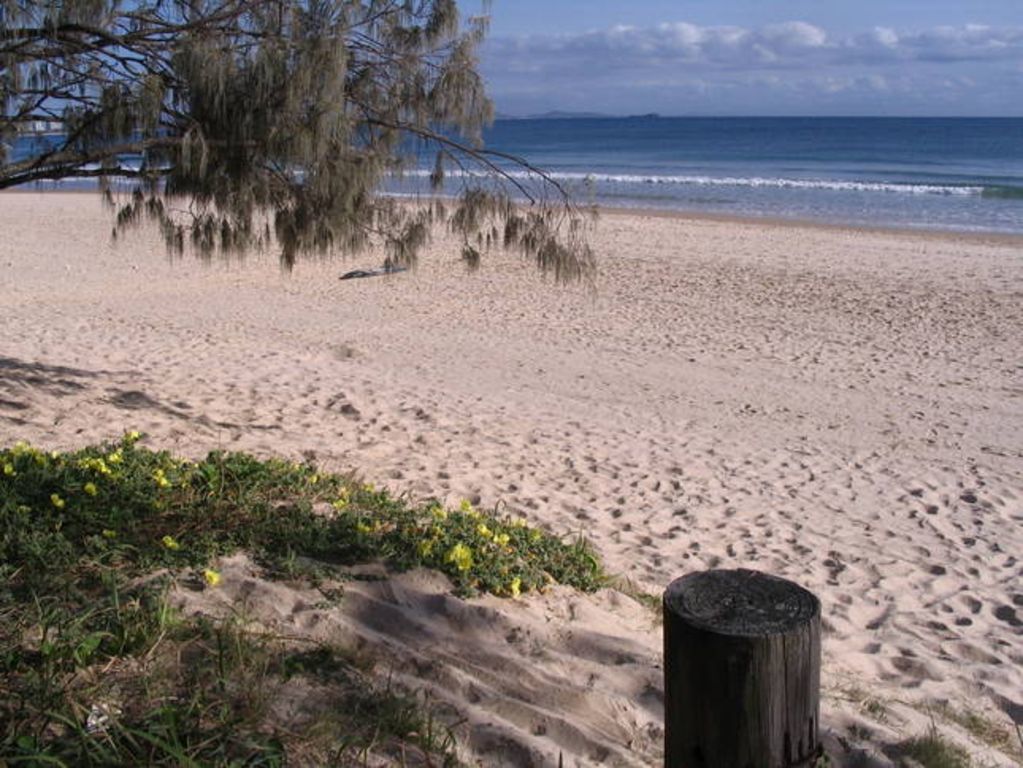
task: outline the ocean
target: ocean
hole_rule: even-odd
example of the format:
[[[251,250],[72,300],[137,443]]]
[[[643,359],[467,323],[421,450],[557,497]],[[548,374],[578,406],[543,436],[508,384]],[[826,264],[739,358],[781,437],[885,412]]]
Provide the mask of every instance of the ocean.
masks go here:
[[[900,228],[1023,234],[1023,118],[672,118],[646,116],[630,118],[520,119],[497,121],[484,135],[486,148],[524,158],[546,171],[579,202],[608,207],[638,208]],[[385,191],[398,194],[429,194],[427,178],[433,160],[424,155],[419,168],[385,184]],[[457,171],[449,174],[444,191],[455,194],[468,179]],[[530,186],[520,167],[502,163],[514,180]],[[14,154],[28,150],[28,140],[22,140]]]
[[[578,200],[603,206],[628,207],[890,227],[1023,234],[1023,119],[951,118],[667,118],[652,116],[631,118],[498,120],[484,137],[487,148],[527,158],[572,190]]]

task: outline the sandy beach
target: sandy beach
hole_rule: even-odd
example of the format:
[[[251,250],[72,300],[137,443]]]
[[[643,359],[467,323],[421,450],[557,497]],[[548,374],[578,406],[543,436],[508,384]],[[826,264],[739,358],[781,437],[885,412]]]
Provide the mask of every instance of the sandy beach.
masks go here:
[[[514,255],[493,254],[478,273],[466,274],[455,243],[440,234],[412,273],[339,282],[342,271],[379,265],[380,254],[304,264],[283,274],[271,252],[228,263],[168,259],[159,236],[143,229],[112,243],[110,215],[92,194],[0,194],[0,440],[69,450],[137,428],[153,446],[194,457],[218,447],[313,461],[408,494],[506,509],[558,533],[587,535],[611,571],[656,595],[674,578],[697,569],[746,567],[793,579],[817,594],[824,604],[823,732],[838,764],[888,766],[885,747],[941,719],[942,729],[990,765],[1013,765],[1014,758],[941,715],[940,705],[977,714],[1011,732],[1023,711],[1023,239],[878,231],[614,212],[603,214],[592,237],[600,265],[595,286],[556,286]],[[265,623],[312,636],[341,638],[385,654],[396,677],[458,713],[467,757],[486,765],[532,765],[656,765],[663,736],[660,627],[651,611],[615,589],[584,597],[562,588],[519,600],[459,600],[447,594],[442,577],[420,572],[352,586],[342,612],[321,611],[300,588],[263,582],[252,563],[239,556],[223,564],[224,588],[201,598],[224,606],[244,600]]]

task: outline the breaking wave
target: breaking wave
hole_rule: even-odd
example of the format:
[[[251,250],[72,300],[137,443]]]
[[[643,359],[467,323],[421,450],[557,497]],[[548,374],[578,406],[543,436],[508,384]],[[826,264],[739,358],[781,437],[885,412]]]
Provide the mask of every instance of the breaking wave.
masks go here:
[[[886,193],[917,195],[978,196],[1007,199],[1023,198],[1023,188],[1006,186],[961,185],[930,183],[907,183],[880,181],[861,181],[826,179],[809,179],[774,177],[724,177],[696,175],[612,174],[602,173],[553,172],[548,175],[556,181],[617,185],[647,185],[670,186],[764,188]],[[536,175],[521,171],[511,171],[507,176],[517,179],[535,179]],[[485,176],[481,172],[453,171],[445,175],[452,177]],[[417,170],[406,175],[429,176],[429,171]]]

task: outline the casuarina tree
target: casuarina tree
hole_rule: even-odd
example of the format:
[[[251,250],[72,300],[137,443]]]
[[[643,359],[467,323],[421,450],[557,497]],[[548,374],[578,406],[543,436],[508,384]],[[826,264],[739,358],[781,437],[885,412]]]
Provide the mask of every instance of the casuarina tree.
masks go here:
[[[489,247],[516,247],[561,280],[588,275],[593,267],[580,212],[554,180],[524,160],[483,148],[480,135],[493,113],[478,67],[477,51],[486,31],[487,16],[461,18],[455,0],[0,0],[0,189],[49,180],[93,177],[116,211],[114,232],[141,221],[156,222],[171,248],[208,254],[275,246],[288,267],[301,255],[351,252],[370,245],[384,245],[392,264],[411,264],[437,225],[449,227],[461,236],[463,257],[474,267]],[[380,194],[382,183],[410,172],[428,177],[430,186],[415,202]],[[431,194],[446,184],[447,197]]]

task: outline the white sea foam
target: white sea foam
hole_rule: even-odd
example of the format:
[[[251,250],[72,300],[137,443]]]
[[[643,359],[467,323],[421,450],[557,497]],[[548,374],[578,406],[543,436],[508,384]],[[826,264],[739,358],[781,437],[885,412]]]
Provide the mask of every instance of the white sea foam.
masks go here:
[[[984,194],[985,187],[972,185],[912,184],[908,183],[856,181],[828,179],[805,179],[762,177],[721,177],[701,175],[611,174],[598,173],[590,174],[573,172],[553,172],[546,175],[557,182],[622,185],[765,188],[890,193],[916,195],[977,196]],[[447,171],[446,176],[453,178],[491,178],[492,174],[483,171],[465,170]],[[538,174],[517,170],[507,172],[507,176],[518,181],[539,180]],[[404,176],[425,178],[431,176],[431,170],[417,169],[404,172]],[[120,167],[129,170],[138,170],[142,163],[137,162],[122,162]],[[83,166],[90,170],[100,166]]]
[[[965,186],[858,181],[827,179],[806,179],[763,177],[721,177],[698,175],[596,174],[566,172],[554,172],[547,175],[555,181],[606,184],[724,187],[768,188],[892,193],[918,195],[972,196],[984,194],[984,186]],[[484,178],[488,175],[480,171],[451,171],[447,175],[455,178],[474,177]],[[512,171],[506,175],[517,180],[537,179],[538,175],[523,171]],[[430,175],[430,171],[416,170],[405,175],[426,177]]]

